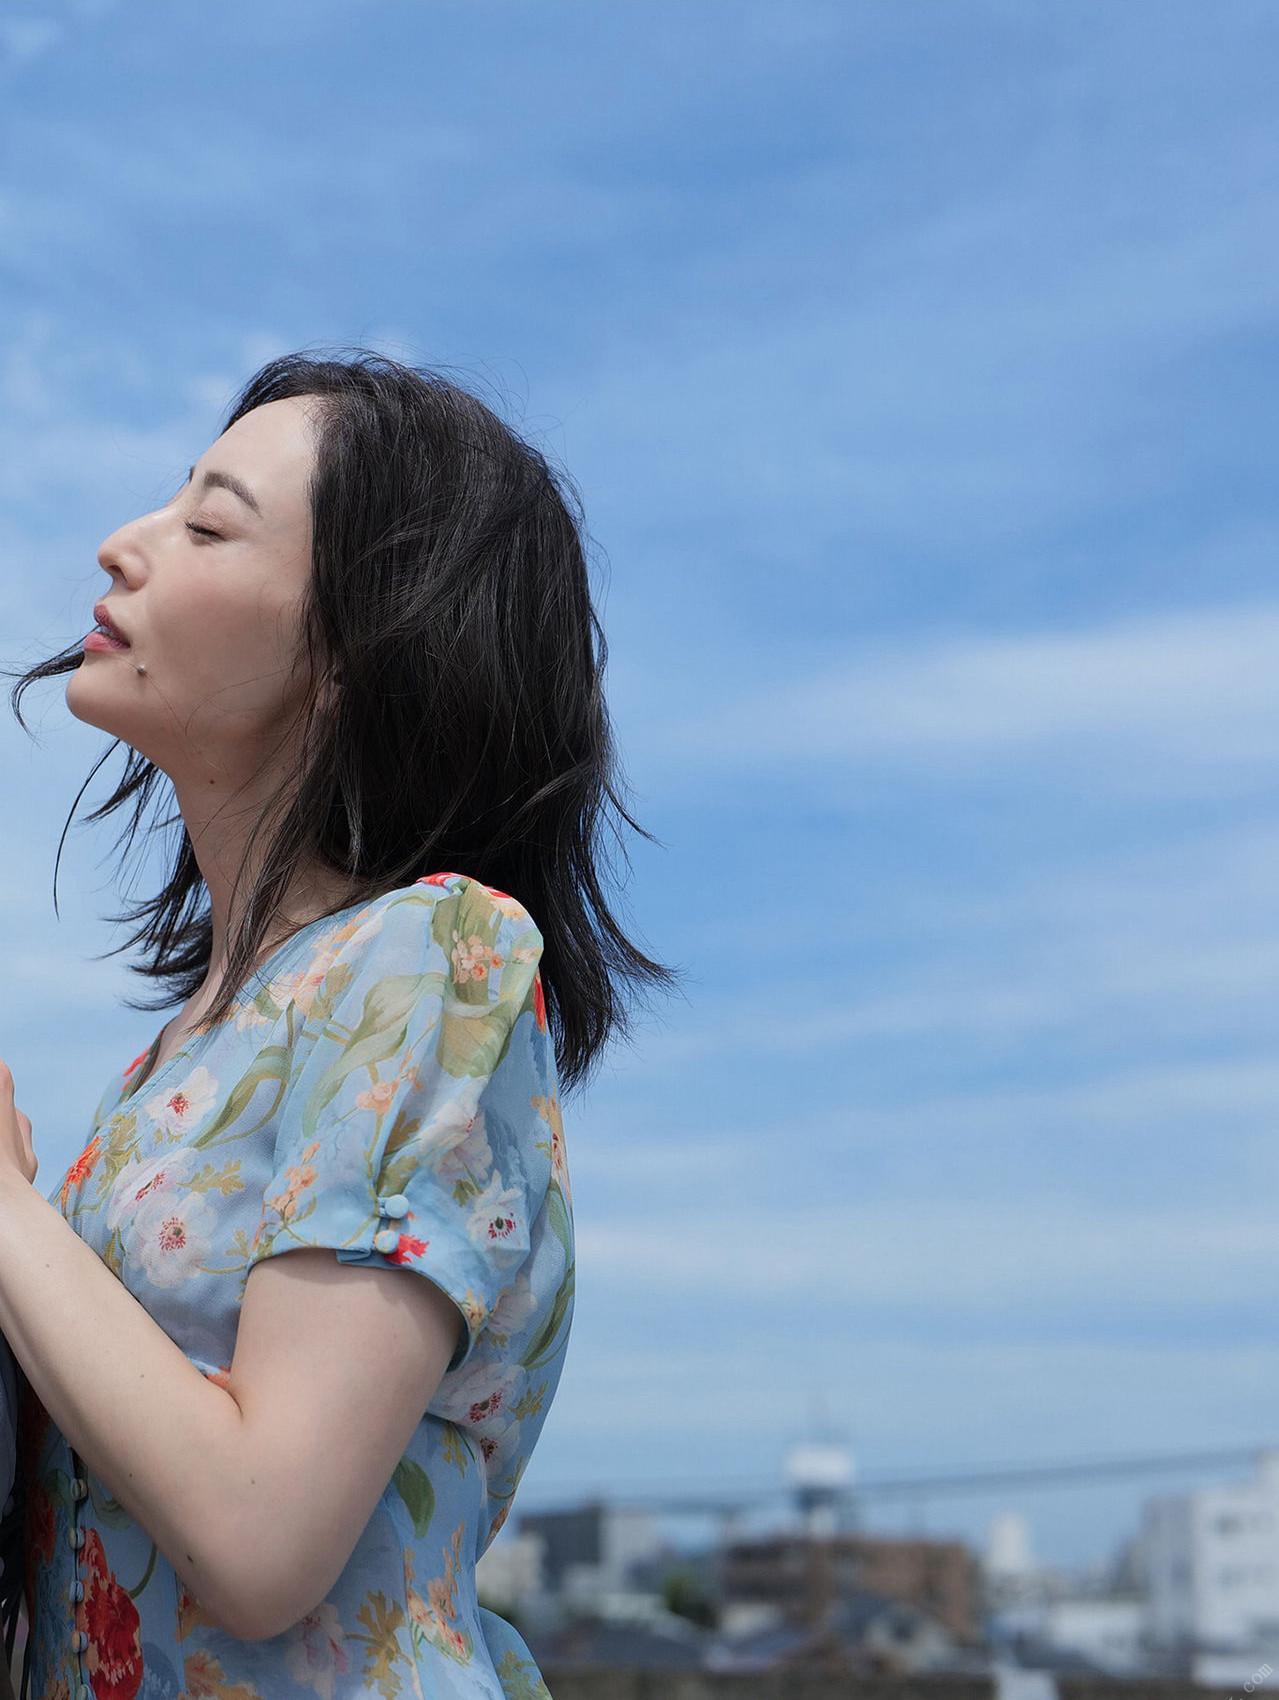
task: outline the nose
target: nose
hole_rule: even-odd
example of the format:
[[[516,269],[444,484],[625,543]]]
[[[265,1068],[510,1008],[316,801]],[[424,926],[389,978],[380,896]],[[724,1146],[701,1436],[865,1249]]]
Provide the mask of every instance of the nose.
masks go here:
[[[123,523],[101,543],[97,552],[98,564],[110,575],[119,574],[128,583],[145,571],[145,542],[147,521],[153,517],[149,515]]]

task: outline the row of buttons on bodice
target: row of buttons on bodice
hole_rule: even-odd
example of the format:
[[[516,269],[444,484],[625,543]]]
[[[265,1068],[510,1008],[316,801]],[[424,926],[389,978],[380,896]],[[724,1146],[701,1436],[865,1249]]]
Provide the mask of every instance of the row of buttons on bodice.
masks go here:
[[[77,1521],[77,1508],[87,1498],[89,1490],[87,1480],[81,1472],[83,1467],[73,1449],[71,1455],[76,1472],[71,1481],[72,1502],[67,1542],[76,1553],[84,1546],[85,1532]],[[82,1605],[85,1589],[83,1580],[77,1574],[72,1581],[71,1597],[76,1606],[75,1614],[76,1624],[71,1637],[71,1650],[76,1659],[87,1648],[89,1636],[84,1625],[84,1611]],[[77,1671],[77,1679],[71,1687],[71,1700],[93,1700],[91,1691]]]

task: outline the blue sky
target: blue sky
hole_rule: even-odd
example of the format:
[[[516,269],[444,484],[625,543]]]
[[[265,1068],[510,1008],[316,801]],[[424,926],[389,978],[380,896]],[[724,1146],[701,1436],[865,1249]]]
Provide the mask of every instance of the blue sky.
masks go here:
[[[584,495],[629,802],[661,843],[637,843],[621,909],[641,943],[690,977],[566,1112],[580,1263],[575,1328],[559,1396],[523,1485],[528,1507],[564,1492],[773,1480],[819,1404],[869,1475],[1274,1441],[1279,927],[1279,614],[1273,394],[1279,370],[1273,7],[1049,3],[430,4],[310,0],[307,6],[40,0],[0,19],[0,570],[9,666],[30,662],[87,629],[102,538],[164,497],[211,440],[234,389],[270,355],[313,344],[358,343],[451,371],[566,466]],[[142,987],[121,959],[92,960],[116,941],[113,827],[71,833],[52,914],[52,863],[66,810],[106,739],[67,714],[57,682],[26,699],[41,743],[0,728],[9,802],[0,830],[8,975],[0,1029],[49,1188],[81,1145],[103,1083],[163,1022],[119,1002]],[[868,1508],[869,1522],[980,1538],[994,1510],[1021,1508],[1044,1557],[1079,1563],[1129,1533],[1143,1497],[1168,1479]]]

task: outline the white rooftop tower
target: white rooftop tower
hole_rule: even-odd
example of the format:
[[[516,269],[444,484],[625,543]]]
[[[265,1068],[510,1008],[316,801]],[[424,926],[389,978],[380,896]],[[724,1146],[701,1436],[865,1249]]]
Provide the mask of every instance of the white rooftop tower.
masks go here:
[[[1029,1577],[1034,1567],[1030,1543],[1029,1526],[1024,1516],[1017,1512],[1009,1510],[997,1514],[988,1525],[983,1564],[987,1576],[993,1581],[1019,1581]]]

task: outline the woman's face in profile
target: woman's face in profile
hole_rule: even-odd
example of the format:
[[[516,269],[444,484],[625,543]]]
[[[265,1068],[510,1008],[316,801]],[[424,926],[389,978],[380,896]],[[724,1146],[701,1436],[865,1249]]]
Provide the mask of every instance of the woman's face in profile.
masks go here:
[[[301,600],[311,572],[311,520],[307,486],[315,458],[310,397],[269,402],[238,419],[195,463],[194,475],[165,506],[125,523],[103,542],[97,556],[110,581],[99,598],[130,647],[116,650],[87,649],[79,668],[68,677],[66,700],[73,715],[124,740],[178,782],[239,780],[251,774],[278,743],[280,716],[293,714],[306,683],[293,675]],[[243,487],[246,497],[205,475],[221,475]],[[96,623],[90,605],[85,611],[85,631]]]

